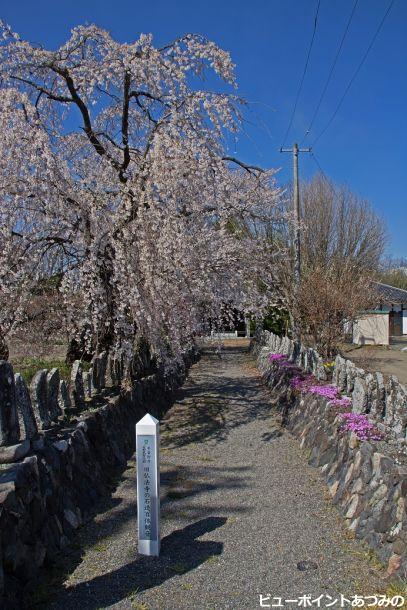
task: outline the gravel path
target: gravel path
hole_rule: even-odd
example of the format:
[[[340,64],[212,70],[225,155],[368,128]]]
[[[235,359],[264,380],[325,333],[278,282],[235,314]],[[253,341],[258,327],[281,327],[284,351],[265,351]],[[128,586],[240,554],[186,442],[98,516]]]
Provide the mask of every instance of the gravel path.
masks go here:
[[[188,379],[162,423],[162,552],[159,558],[137,556],[136,521],[135,466],[132,459],[114,491],[95,519],[78,533],[77,541],[61,561],[65,573],[63,587],[59,578],[56,598],[44,607],[54,610],[95,610],[101,608],[144,610],[253,610],[260,607],[258,594],[271,595],[270,603],[278,598],[294,600],[305,594],[330,596],[377,593],[381,585],[368,561],[369,553],[347,535],[341,519],[329,502],[326,487],[317,471],[309,466],[297,440],[280,428],[278,415],[273,410],[271,397],[261,380],[246,349],[226,348],[221,357],[209,348],[199,363],[193,366]],[[293,603],[282,606],[286,608],[299,607]]]

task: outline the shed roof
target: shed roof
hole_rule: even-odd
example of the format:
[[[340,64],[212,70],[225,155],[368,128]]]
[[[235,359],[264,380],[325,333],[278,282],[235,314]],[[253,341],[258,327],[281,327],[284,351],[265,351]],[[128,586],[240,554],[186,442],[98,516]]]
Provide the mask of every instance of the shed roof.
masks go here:
[[[378,282],[374,282],[375,285],[379,293],[383,298],[383,300],[389,303],[394,304],[407,305],[407,290],[402,289]]]

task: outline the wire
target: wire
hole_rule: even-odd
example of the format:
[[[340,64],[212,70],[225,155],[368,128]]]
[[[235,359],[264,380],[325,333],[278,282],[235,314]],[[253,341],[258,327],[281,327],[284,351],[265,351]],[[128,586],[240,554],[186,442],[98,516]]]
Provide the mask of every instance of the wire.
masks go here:
[[[341,40],[333,62],[329,73],[313,115],[309,125],[300,144],[301,145],[305,140],[309,134],[315,121],[317,115],[323,100],[335,68],[337,62],[342,48],[350,26],[359,0],[355,0],[351,13],[348,20]]]
[[[323,136],[332,123],[338,112],[347,94],[356,78],[366,59],[383,25],[385,20],[391,9],[395,1],[396,0],[391,0],[391,1],[378,27],[375,32],[373,37],[367,49],[349,82],[344,92],[337,105],[333,114],[324,128],[319,134],[312,144],[313,147],[319,139]]]
[[[300,82],[290,120],[286,131],[284,137],[282,147],[284,147],[286,140],[291,128],[293,122],[303,85],[309,62],[309,60],[314,41],[317,25],[318,16],[321,2],[321,0],[318,0],[316,12],[314,20],[314,26],[305,64],[302,76]]]
[[[338,198],[337,192],[336,191],[331,182],[327,177],[326,173],[325,173],[320,164],[313,151],[309,151],[312,158],[316,164],[323,178],[335,197]]]

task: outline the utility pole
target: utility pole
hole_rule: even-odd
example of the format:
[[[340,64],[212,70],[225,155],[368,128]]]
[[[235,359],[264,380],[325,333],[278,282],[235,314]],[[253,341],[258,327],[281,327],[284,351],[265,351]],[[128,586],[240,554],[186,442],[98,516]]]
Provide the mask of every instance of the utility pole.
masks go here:
[[[298,164],[298,159],[299,153],[307,152],[311,152],[311,148],[299,149],[298,144],[295,142],[292,149],[280,148],[280,152],[288,152],[293,154],[293,200],[294,222],[294,282],[296,290],[299,287],[301,274],[301,255],[300,232],[300,202],[299,187]]]
[[[301,274],[301,251],[300,228],[300,201],[299,186],[298,161],[299,153],[307,152],[311,152],[311,148],[306,148],[300,149],[297,143],[294,143],[292,149],[280,148],[280,152],[288,152],[293,154],[293,200],[294,222],[294,237],[293,241],[294,249],[294,275],[293,273],[294,281],[294,295],[296,294],[300,286]],[[294,335],[297,340],[298,338],[298,329],[296,329],[296,325],[294,325]]]

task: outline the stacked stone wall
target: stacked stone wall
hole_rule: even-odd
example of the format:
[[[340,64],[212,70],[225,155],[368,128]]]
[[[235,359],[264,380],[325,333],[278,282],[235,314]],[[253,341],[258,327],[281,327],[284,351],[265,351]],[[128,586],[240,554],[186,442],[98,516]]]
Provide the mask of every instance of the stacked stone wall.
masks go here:
[[[113,474],[125,466],[135,449],[135,423],[148,411],[159,418],[170,403],[172,391],[183,382],[188,367],[198,356],[195,349],[185,355],[184,363],[175,366],[170,376],[146,357],[144,363],[139,353],[132,361],[114,361],[110,368],[108,358],[98,356],[87,373],[92,382],[86,395],[80,361],[73,364],[70,385],[61,385],[55,370],[34,376],[30,392],[19,373],[15,377],[11,365],[5,361],[0,362],[0,425],[2,433],[0,451],[0,607],[9,609],[20,608],[22,596],[35,580],[42,566],[52,565],[55,555],[63,550],[78,528],[92,518],[98,499],[108,494]]]
[[[380,374],[367,374],[352,363],[340,357],[336,359],[331,378],[324,368],[322,359],[314,351],[300,346],[287,338],[264,332],[257,337],[253,347],[263,378],[272,391],[286,427],[301,441],[301,446],[308,451],[310,464],[320,469],[327,482],[332,499],[344,517],[349,528],[357,538],[362,539],[372,547],[386,567],[388,575],[407,576],[407,515],[406,511],[407,491],[407,461],[405,441],[405,426],[407,406],[405,388],[393,377],[385,384]],[[381,432],[381,440],[360,440],[357,433],[345,428],[341,410],[335,407],[330,399],[311,393],[297,391],[292,385],[293,367],[281,365],[277,359],[270,360],[270,353],[286,355],[288,363],[298,367],[297,372],[312,374],[322,383],[336,384],[351,400],[349,408],[355,414],[364,414]]]

